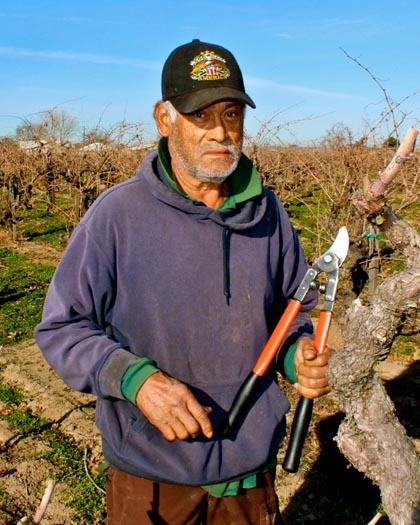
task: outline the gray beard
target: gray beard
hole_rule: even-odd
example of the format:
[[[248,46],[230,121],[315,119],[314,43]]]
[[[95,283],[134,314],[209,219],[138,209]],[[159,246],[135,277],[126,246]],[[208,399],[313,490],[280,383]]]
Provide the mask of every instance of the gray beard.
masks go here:
[[[189,169],[190,175],[202,182],[206,182],[216,184],[221,184],[234,172],[237,167],[240,157],[239,153],[233,160],[230,166],[224,170],[220,172],[216,173],[209,173],[199,167],[195,169]]]
[[[179,145],[176,137],[173,141],[173,146],[176,150],[179,158],[186,172],[197,180],[201,182],[216,184],[222,184],[236,169],[240,159],[242,150],[242,147],[236,148],[232,143],[226,144],[222,144],[233,154],[232,164],[222,171],[216,172],[210,172],[201,168],[200,166],[194,167],[188,164],[181,147]]]

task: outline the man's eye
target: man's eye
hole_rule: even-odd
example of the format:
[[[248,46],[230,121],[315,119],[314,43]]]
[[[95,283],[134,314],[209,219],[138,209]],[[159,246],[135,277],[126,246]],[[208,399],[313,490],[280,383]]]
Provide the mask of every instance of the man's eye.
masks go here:
[[[242,119],[242,114],[237,111],[231,111],[226,114],[226,117],[229,121],[234,122],[240,122]]]
[[[193,115],[197,118],[203,118],[204,114],[203,112],[199,111],[197,112]]]

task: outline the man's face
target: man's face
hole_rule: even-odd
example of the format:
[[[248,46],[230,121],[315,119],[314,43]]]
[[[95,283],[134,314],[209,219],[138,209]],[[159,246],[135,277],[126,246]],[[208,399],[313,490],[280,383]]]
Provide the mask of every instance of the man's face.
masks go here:
[[[189,176],[202,182],[208,182],[220,184],[235,170],[242,152],[244,113],[244,105],[235,101],[222,101],[209,106],[191,115],[177,114],[176,121],[171,123],[168,135],[168,144],[171,157],[172,167],[175,176]]]

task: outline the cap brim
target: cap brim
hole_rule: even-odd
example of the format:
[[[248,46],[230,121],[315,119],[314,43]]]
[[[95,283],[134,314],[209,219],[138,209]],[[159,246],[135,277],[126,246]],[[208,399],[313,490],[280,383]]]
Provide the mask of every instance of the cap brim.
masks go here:
[[[170,100],[174,106],[179,112],[187,114],[193,113],[214,103],[226,100],[233,100],[241,102],[255,109],[256,107],[254,102],[246,93],[232,88],[224,87],[213,87],[215,88],[201,89],[194,93],[190,93],[171,98]]]

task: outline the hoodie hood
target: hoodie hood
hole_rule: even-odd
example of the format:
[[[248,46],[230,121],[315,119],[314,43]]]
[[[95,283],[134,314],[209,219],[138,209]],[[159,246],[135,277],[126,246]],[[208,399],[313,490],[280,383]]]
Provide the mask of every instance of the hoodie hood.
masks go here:
[[[233,230],[245,230],[253,227],[263,219],[267,209],[267,192],[263,188],[261,194],[243,202],[238,203],[235,208],[216,210],[208,207],[203,203],[195,201],[176,192],[168,183],[159,160],[157,151],[151,151],[145,158],[136,176],[144,180],[153,196],[157,199],[186,213],[195,215],[197,220],[212,221],[220,226]],[[239,173],[243,176],[244,186],[251,177],[254,169],[251,161],[246,156],[242,155],[236,171],[236,177]]]

